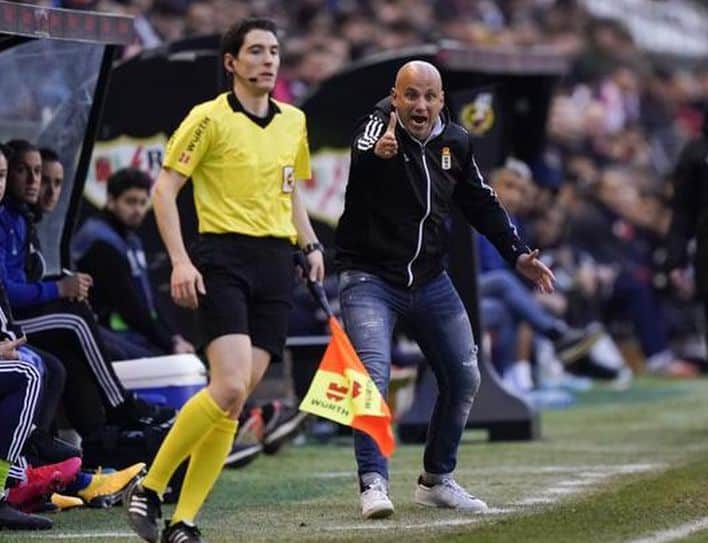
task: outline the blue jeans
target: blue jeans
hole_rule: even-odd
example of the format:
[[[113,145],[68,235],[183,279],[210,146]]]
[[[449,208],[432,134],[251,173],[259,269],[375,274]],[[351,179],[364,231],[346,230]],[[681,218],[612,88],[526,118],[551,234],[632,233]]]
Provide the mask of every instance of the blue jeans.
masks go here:
[[[655,296],[651,285],[638,280],[626,271],[620,274],[615,281],[613,293],[609,306],[610,311],[626,315],[632,320],[639,341],[645,356],[652,356],[669,348],[667,333],[667,328],[663,312]]]
[[[345,327],[355,349],[383,396],[386,397],[390,375],[392,337],[397,318],[405,319],[436,377],[439,393],[429,425],[424,457],[425,472],[436,474],[449,474],[455,469],[457,451],[480,380],[476,348],[468,315],[447,274],[443,273],[424,285],[412,290],[393,285],[372,274],[359,271],[345,271],[340,276],[340,305]],[[376,472],[388,479],[388,467],[376,444],[367,434],[355,431],[355,452],[359,475]]]
[[[532,293],[512,271],[501,269],[480,274],[478,283],[481,297],[498,299],[504,304],[514,319],[526,321],[536,332],[546,335],[559,325],[558,319],[548,312],[534,297]]]
[[[517,337],[518,323],[504,303],[500,300],[495,298],[481,297],[480,309],[482,316],[482,323],[484,331],[493,330],[495,337],[492,346],[491,356],[493,364],[499,376],[503,376],[506,371],[516,360]]]

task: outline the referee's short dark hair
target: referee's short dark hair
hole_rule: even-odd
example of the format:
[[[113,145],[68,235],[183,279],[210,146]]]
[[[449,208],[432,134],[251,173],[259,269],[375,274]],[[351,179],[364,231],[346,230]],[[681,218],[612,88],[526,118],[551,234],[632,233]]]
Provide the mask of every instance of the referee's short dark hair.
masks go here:
[[[275,22],[268,18],[254,17],[244,19],[232,25],[224,34],[221,41],[221,54],[222,58],[226,53],[237,56],[244,42],[245,36],[252,30],[262,30],[270,32],[277,36],[277,26]]]
[[[126,191],[135,188],[144,190],[149,192],[152,185],[152,179],[149,174],[136,168],[124,168],[115,172],[108,178],[107,185],[108,194],[113,198],[118,198]]]

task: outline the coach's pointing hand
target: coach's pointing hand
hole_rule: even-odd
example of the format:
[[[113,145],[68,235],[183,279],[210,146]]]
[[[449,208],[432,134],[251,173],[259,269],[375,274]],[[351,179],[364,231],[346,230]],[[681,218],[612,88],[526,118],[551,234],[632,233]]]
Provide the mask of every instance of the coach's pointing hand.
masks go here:
[[[174,265],[171,277],[171,294],[176,304],[189,309],[196,309],[198,306],[198,293],[204,295],[206,292],[202,276],[190,261],[185,261]]]
[[[386,131],[377,142],[374,148],[375,155],[384,159],[390,159],[397,155],[398,149],[398,145],[395,134],[395,129],[397,121],[397,114],[392,110]]]

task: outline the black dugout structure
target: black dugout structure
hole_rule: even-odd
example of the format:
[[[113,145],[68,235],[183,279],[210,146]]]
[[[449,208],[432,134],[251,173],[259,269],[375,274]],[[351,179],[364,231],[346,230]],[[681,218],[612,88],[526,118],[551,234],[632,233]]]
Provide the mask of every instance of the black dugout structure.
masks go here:
[[[0,97],[0,140],[25,139],[56,151],[65,169],[64,187],[57,209],[40,223],[38,231],[49,274],[58,275],[62,268],[69,267],[69,243],[77,217],[112,64],[118,47],[129,44],[134,39],[132,17],[26,5],[0,0]]]
[[[348,167],[348,149],[353,126],[389,91],[399,66],[412,59],[430,60],[442,70],[447,106],[476,139],[477,156],[483,171],[499,165],[509,154],[528,161],[538,156],[543,146],[546,117],[555,81],[567,70],[565,60],[546,51],[527,50],[502,52],[462,47],[454,44],[438,44],[375,56],[353,64],[316,87],[298,104],[307,114],[314,177],[301,191],[323,244],[332,248],[333,228],[342,210]],[[105,181],[112,171],[130,165],[142,167],[155,176],[160,168],[165,141],[192,107],[226,89],[226,83],[218,54],[218,38],[207,37],[168,44],[115,66],[88,178],[86,198],[99,207],[105,197]],[[540,430],[539,416],[523,400],[503,390],[489,361],[480,359],[483,383],[468,426],[487,429],[491,439],[529,439],[538,437]],[[452,228],[449,270],[471,317],[477,339],[482,337],[477,299],[474,232],[456,216]],[[435,398],[434,381],[427,370],[419,381],[413,407],[399,422],[399,435],[403,441],[422,441]],[[154,252],[154,276],[165,286],[169,280],[168,261],[160,245],[153,219],[149,217],[143,229],[147,252]],[[184,217],[183,233],[188,244],[196,235],[191,190],[183,190],[178,201]],[[301,338],[291,344],[292,351],[307,351],[305,358],[319,358],[327,338]],[[188,316],[182,314],[181,322],[188,325]]]

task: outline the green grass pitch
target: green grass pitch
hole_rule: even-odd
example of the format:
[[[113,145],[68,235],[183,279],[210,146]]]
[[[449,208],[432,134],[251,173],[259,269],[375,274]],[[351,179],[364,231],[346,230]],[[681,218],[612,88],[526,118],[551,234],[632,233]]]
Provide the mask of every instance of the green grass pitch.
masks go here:
[[[457,480],[489,503],[492,513],[482,516],[468,516],[454,512],[424,509],[412,504],[413,487],[421,465],[422,447],[400,446],[391,463],[391,492],[397,513],[389,520],[364,522],[360,518],[351,444],[290,446],[274,457],[261,457],[244,470],[224,471],[198,521],[210,543],[310,541],[315,542],[480,542],[484,543],[621,542],[708,541],[708,381],[681,382],[640,379],[628,392],[597,390],[582,394],[577,405],[567,410],[545,412],[542,416],[542,439],[533,442],[511,443],[487,443],[484,433],[468,432],[460,449]],[[78,510],[52,515],[56,527],[50,532],[27,534],[0,532],[0,541],[29,542],[58,540],[96,543],[139,542],[130,532],[121,507],[110,510]]]

